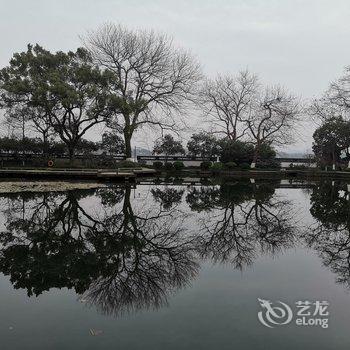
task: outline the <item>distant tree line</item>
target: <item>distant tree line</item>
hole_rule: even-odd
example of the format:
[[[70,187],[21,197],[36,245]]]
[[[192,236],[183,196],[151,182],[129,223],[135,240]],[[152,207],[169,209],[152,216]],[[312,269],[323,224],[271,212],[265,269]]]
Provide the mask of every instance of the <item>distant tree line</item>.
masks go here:
[[[69,156],[69,154],[65,143],[61,141],[50,140],[45,142],[41,139],[36,137],[28,137],[20,138],[12,136],[10,137],[0,137],[0,153],[3,153],[11,155],[20,153],[50,156]],[[124,153],[124,141],[117,135],[107,133],[102,134],[102,140],[98,142],[94,142],[86,139],[80,139],[75,148],[75,152],[80,155],[89,155],[93,153],[105,154],[111,156],[120,155]]]
[[[220,139],[208,133],[201,132],[197,134],[193,134],[187,144],[188,155],[201,157],[209,160],[215,157],[219,157],[220,161],[224,163],[230,163],[234,165],[250,164],[254,161],[258,161],[258,167],[272,167],[277,165],[275,160],[276,154],[275,150],[267,143],[260,145],[258,157],[255,157],[255,149],[253,144],[247,142],[225,138]],[[187,154],[180,140],[175,140],[172,135],[167,134],[156,141],[153,151],[154,154],[164,154],[165,156],[182,155]]]

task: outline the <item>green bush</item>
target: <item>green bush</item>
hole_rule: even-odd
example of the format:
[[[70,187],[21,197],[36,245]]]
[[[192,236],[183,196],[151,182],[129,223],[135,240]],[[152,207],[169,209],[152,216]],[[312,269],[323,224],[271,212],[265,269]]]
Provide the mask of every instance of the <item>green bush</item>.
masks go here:
[[[156,169],[161,169],[163,165],[164,164],[160,161],[157,161],[153,162],[153,167]]]
[[[175,161],[173,164],[174,169],[177,170],[182,170],[185,166],[183,162],[181,161]]]
[[[240,168],[243,170],[249,170],[250,168],[250,164],[246,163],[242,163],[241,165],[240,163]]]
[[[200,163],[200,167],[202,170],[206,170],[210,169],[211,165],[212,167],[212,162],[208,161],[204,161]]]
[[[234,162],[227,162],[226,164],[225,162],[225,167],[230,170],[237,168],[237,164]]]
[[[254,149],[253,145],[241,141],[223,140],[220,143],[221,147],[220,160],[225,163],[230,162],[235,162],[236,164],[247,163],[251,162],[253,158]]]
[[[263,144],[260,146],[259,155],[259,160],[264,161],[271,161],[275,159],[276,158],[276,154],[275,150],[269,145],[267,144]]]
[[[174,165],[171,163],[165,163],[164,166],[165,170],[170,171],[174,169]]]
[[[219,162],[215,162],[217,163],[213,163],[211,166],[211,169],[214,170],[222,170],[224,167],[223,163]]]

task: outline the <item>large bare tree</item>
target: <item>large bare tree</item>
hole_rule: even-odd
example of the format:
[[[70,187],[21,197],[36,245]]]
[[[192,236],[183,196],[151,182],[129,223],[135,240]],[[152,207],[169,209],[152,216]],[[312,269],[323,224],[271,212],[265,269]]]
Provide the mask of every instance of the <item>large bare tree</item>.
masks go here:
[[[85,45],[97,64],[104,69],[114,72],[117,78],[113,87],[114,96],[123,101],[123,107],[116,117],[124,136],[126,148],[126,155],[129,159],[132,153],[131,142],[134,132],[144,126],[150,125],[164,128],[173,129],[176,125],[174,117],[179,115],[186,109],[189,101],[193,100],[196,92],[196,85],[201,77],[199,64],[189,53],[175,47],[167,36],[150,31],[138,31],[130,30],[119,25],[106,24],[99,29],[88,34],[84,39]]]
[[[314,121],[318,124],[322,124],[328,121],[332,118],[337,117],[341,117],[346,120],[350,120],[350,67],[346,67],[343,75],[339,78],[331,83],[328,88],[320,98],[313,100],[308,110],[309,114]]]
[[[339,110],[343,112],[343,117],[345,113],[349,119],[350,105],[350,67],[346,67],[344,73],[341,77],[331,84],[327,94],[329,99],[334,105],[339,107]]]
[[[258,90],[258,81],[257,76],[246,70],[239,72],[237,76],[227,75],[219,75],[214,79],[207,79],[204,83],[200,93],[199,103],[204,115],[214,128],[213,132],[218,133],[231,140],[237,140],[244,136],[248,126],[244,122],[250,112],[252,103]]]
[[[255,149],[253,160],[251,167],[254,168],[258,159],[261,148],[265,145],[281,146],[292,143],[294,139],[295,129],[296,123],[299,119],[301,111],[301,105],[298,98],[292,95],[280,87],[267,87],[256,102],[246,122],[249,130],[250,136],[253,141]]]

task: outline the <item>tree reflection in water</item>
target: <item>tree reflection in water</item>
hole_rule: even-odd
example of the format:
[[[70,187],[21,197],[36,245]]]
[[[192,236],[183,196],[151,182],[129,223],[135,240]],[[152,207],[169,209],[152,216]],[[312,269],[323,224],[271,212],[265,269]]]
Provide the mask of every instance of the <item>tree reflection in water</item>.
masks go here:
[[[157,307],[166,303],[167,294],[189,282],[197,272],[197,266],[193,254],[193,238],[185,236],[185,231],[179,223],[181,216],[179,211],[166,211],[155,206],[144,207],[135,214],[130,200],[131,188],[127,186],[123,190],[123,196],[120,195],[121,188],[101,190],[97,192],[103,203],[103,214],[93,215],[83,208],[81,201],[88,193],[84,192],[69,192],[63,195],[47,194],[29,199],[25,214],[21,210],[10,212],[6,226],[6,231],[2,233],[0,239],[2,246],[0,260],[3,273],[10,276],[15,288],[25,288],[29,295],[38,295],[51,288],[73,288],[90,304],[94,304],[105,313],[118,313],[146,307]]]
[[[338,182],[332,182],[324,181],[315,186],[311,195],[311,206],[310,211],[316,221],[303,237],[309,247],[316,250],[321,258],[325,266],[330,268],[337,276],[336,282],[346,285],[350,289],[350,193],[346,184]]]
[[[198,189],[194,188],[187,196],[187,200],[191,208],[198,212],[205,212],[205,216],[200,221],[200,237],[198,249],[202,257],[212,259],[216,262],[228,262],[241,269],[245,266],[250,265],[259,254],[268,253],[274,254],[283,249],[290,247],[294,244],[296,227],[293,218],[293,213],[290,202],[281,199],[275,195],[275,189],[272,183],[255,184],[238,182],[233,184],[228,184],[213,188],[203,187]]]
[[[29,296],[38,295],[53,288],[71,288],[78,293],[81,300],[108,314],[117,314],[147,308],[157,308],[167,303],[168,296],[192,281],[197,274],[200,259],[209,259],[219,263],[229,262],[235,268],[241,269],[251,264],[260,254],[276,254],[301,242],[318,251],[325,265],[329,266],[338,277],[338,281],[350,285],[350,228],[349,190],[341,183],[322,183],[312,189],[310,214],[318,221],[307,233],[301,230],[301,225],[296,221],[292,204],[276,192],[277,183],[261,181],[252,184],[248,181],[213,186],[191,187],[168,186],[146,187],[146,197],[133,198],[131,186],[113,186],[96,190],[73,191],[64,193],[27,193],[2,196],[2,217],[5,221],[5,228],[0,235],[0,267],[2,272],[9,277],[15,288],[26,289]]]

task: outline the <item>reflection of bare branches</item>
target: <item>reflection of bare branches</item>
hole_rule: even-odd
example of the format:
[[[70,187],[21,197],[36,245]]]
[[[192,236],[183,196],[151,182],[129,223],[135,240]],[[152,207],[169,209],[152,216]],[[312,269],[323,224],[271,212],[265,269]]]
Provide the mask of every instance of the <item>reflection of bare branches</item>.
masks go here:
[[[253,206],[253,216],[252,220],[248,221],[247,226],[252,235],[256,236],[259,240],[261,251],[265,253],[268,252],[274,254],[283,248],[288,248],[294,244],[296,225],[293,215],[292,207],[290,202],[285,200],[280,200],[277,198],[272,199],[267,202],[256,201]]]
[[[206,218],[200,221],[204,234],[200,241],[199,252],[202,257],[209,257],[216,262],[226,262],[228,261],[237,268],[240,268],[251,263],[253,259],[254,252],[254,248],[246,230],[246,226],[244,222],[236,222],[235,206],[229,208],[225,208],[214,215],[210,215]]]
[[[167,303],[167,295],[175,289],[181,288],[193,278],[197,270],[197,265],[194,261],[192,240],[184,238],[182,229],[178,227],[178,222],[165,217],[166,218],[154,218],[149,221],[146,217],[136,223],[137,232],[123,231],[127,234],[119,236],[113,231],[113,236],[120,241],[119,245],[124,248],[116,250],[109,256],[108,275],[103,274],[90,285],[83,298],[88,300],[89,304],[97,305],[103,312],[117,314],[127,311],[137,310],[141,308],[158,307]],[[115,227],[113,222],[113,227],[109,226],[104,229],[109,230]]]
[[[159,307],[167,302],[167,295],[173,291],[186,285],[196,274],[198,267],[195,261],[193,239],[186,236],[182,224],[183,217],[179,216],[179,210],[166,211],[154,206],[150,208],[143,208],[136,214],[130,202],[130,189],[127,187],[122,210],[112,215],[108,213],[106,219],[100,220],[101,224],[91,233],[99,240],[103,237],[103,246],[111,247],[105,269],[108,273],[102,273],[90,286],[83,296],[89,303],[95,305],[104,312],[116,314],[141,309],[139,308]],[[113,249],[114,245],[119,249]]]
[[[209,257],[218,262],[228,262],[241,269],[245,266],[250,265],[258,254],[265,253],[276,254],[279,250],[292,246],[294,242],[294,232],[296,228],[293,224],[290,202],[268,198],[264,200],[257,199],[253,200],[247,200],[242,203],[227,203],[221,208],[215,210],[200,221],[203,234],[199,247],[200,254],[204,257]]]
[[[310,230],[304,237],[306,242],[309,247],[316,250],[321,258],[325,266],[330,268],[332,272],[337,275],[337,283],[345,284],[350,289],[350,234],[348,229],[342,229],[336,230],[327,228],[321,223],[310,228]]]

